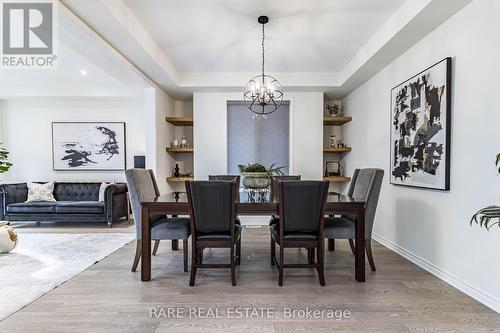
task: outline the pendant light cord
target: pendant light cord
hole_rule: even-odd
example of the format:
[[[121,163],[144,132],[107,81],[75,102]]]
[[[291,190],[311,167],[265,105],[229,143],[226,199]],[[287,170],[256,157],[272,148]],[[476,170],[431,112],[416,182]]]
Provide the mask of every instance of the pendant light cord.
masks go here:
[[[265,51],[264,47],[265,35],[264,24],[262,24],[262,76],[264,79],[264,71]]]

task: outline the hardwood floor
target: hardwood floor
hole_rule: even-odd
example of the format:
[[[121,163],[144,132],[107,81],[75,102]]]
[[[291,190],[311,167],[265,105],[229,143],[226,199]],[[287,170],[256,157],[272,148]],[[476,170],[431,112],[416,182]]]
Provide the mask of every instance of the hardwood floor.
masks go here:
[[[242,236],[242,261],[236,272],[237,286],[232,288],[229,270],[199,270],[195,287],[188,287],[189,273],[183,273],[182,251],[171,251],[169,242],[161,242],[157,256],[152,258],[152,282],[140,282],[140,273],[130,272],[135,246],[132,242],[0,323],[0,332],[72,332],[121,332],[204,332],[397,332],[500,332],[500,316],[489,309],[375,242],[372,247],[378,271],[372,273],[367,264],[366,283],[357,283],[354,279],[354,258],[346,241],[337,241],[335,252],[325,252],[326,287],[319,286],[315,269],[289,269],[285,271],[283,288],[278,286],[278,270],[270,265],[269,230],[264,228],[244,228]],[[313,319],[302,318],[286,319],[282,317],[284,308],[307,309],[350,311],[350,317],[339,320],[325,318]],[[234,307],[271,308],[278,317],[268,317],[238,319],[228,318],[227,311]],[[177,307],[186,311],[183,318],[150,318],[150,309]],[[218,310],[222,317],[213,319],[188,318],[188,307]],[[307,260],[307,250],[289,249],[285,254],[291,261]],[[225,258],[227,254],[221,250],[205,251],[204,262]],[[125,225],[122,230],[131,231]]]

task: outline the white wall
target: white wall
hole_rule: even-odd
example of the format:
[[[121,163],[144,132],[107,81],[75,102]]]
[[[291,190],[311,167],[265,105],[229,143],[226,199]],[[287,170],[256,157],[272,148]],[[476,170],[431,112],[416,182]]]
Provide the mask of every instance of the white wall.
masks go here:
[[[346,158],[347,173],[351,173],[355,167],[381,167],[386,171],[374,229],[377,239],[494,309],[500,312],[500,230],[496,227],[488,232],[476,226],[469,227],[470,218],[479,208],[498,203],[500,192],[500,177],[496,173],[494,162],[496,153],[500,151],[500,113],[498,105],[500,68],[498,61],[500,57],[500,2],[495,0],[476,0],[405,53],[345,99],[345,112],[353,116],[353,122],[345,126],[344,139],[354,149]],[[453,57],[451,164],[451,191],[445,192],[394,186],[389,184],[389,161],[390,89],[396,85],[447,56]]]
[[[126,121],[127,151],[127,167],[133,167],[133,155],[145,155],[145,124],[142,98],[126,99],[122,97],[118,99],[104,98],[55,99],[36,99],[0,101],[3,106],[0,128],[3,129],[1,138],[10,152],[10,161],[15,165],[10,171],[2,176],[4,182],[48,181],[52,180],[65,181],[106,181],[113,180],[124,181],[124,173],[120,171],[116,172],[92,171],[53,171],[52,160],[52,144],[51,123],[59,121]]]
[[[211,174],[227,174],[227,102],[243,100],[241,93],[195,93],[193,99],[194,129],[194,175],[196,179],[206,179]],[[290,101],[290,174],[301,174],[304,179],[322,179],[323,112],[323,93],[290,93],[285,95],[284,99]]]
[[[174,116],[174,100],[160,89],[156,88],[146,88],[144,91],[144,105],[146,117],[146,126],[147,130],[145,134],[146,140],[146,167],[154,170],[160,192],[165,193],[172,192],[172,187],[166,182],[166,178],[172,175],[172,171],[174,164],[174,158],[166,152],[166,148],[169,143],[173,141],[174,133],[174,127],[166,122],[166,116]]]

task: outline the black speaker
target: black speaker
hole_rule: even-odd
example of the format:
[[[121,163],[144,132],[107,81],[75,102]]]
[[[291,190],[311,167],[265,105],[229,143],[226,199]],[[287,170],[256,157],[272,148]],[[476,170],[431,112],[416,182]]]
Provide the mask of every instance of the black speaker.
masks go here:
[[[143,169],[145,169],[145,156],[134,156],[134,168]]]

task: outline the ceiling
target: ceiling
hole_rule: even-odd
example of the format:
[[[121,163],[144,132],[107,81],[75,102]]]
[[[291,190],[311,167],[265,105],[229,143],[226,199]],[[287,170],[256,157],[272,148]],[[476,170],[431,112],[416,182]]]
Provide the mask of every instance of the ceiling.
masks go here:
[[[266,68],[273,72],[339,72],[350,60],[373,36],[393,13],[394,14],[406,0],[318,0],[314,1],[294,0],[211,0],[124,0],[125,4],[177,69],[182,73],[218,73],[235,72],[256,73],[260,72],[261,44],[262,27],[257,21],[257,16],[264,15],[270,16],[270,21],[266,26]]]
[[[141,97],[143,93],[143,88],[150,86],[127,62],[121,60],[116,56],[116,51],[109,47],[105,47],[92,30],[86,29],[63,10],[58,11],[57,42],[56,54],[58,59],[57,67],[53,69],[36,69],[32,70],[20,69],[0,69],[0,99],[7,99],[33,97],[39,98],[104,97]],[[87,75],[81,75],[82,70]]]

